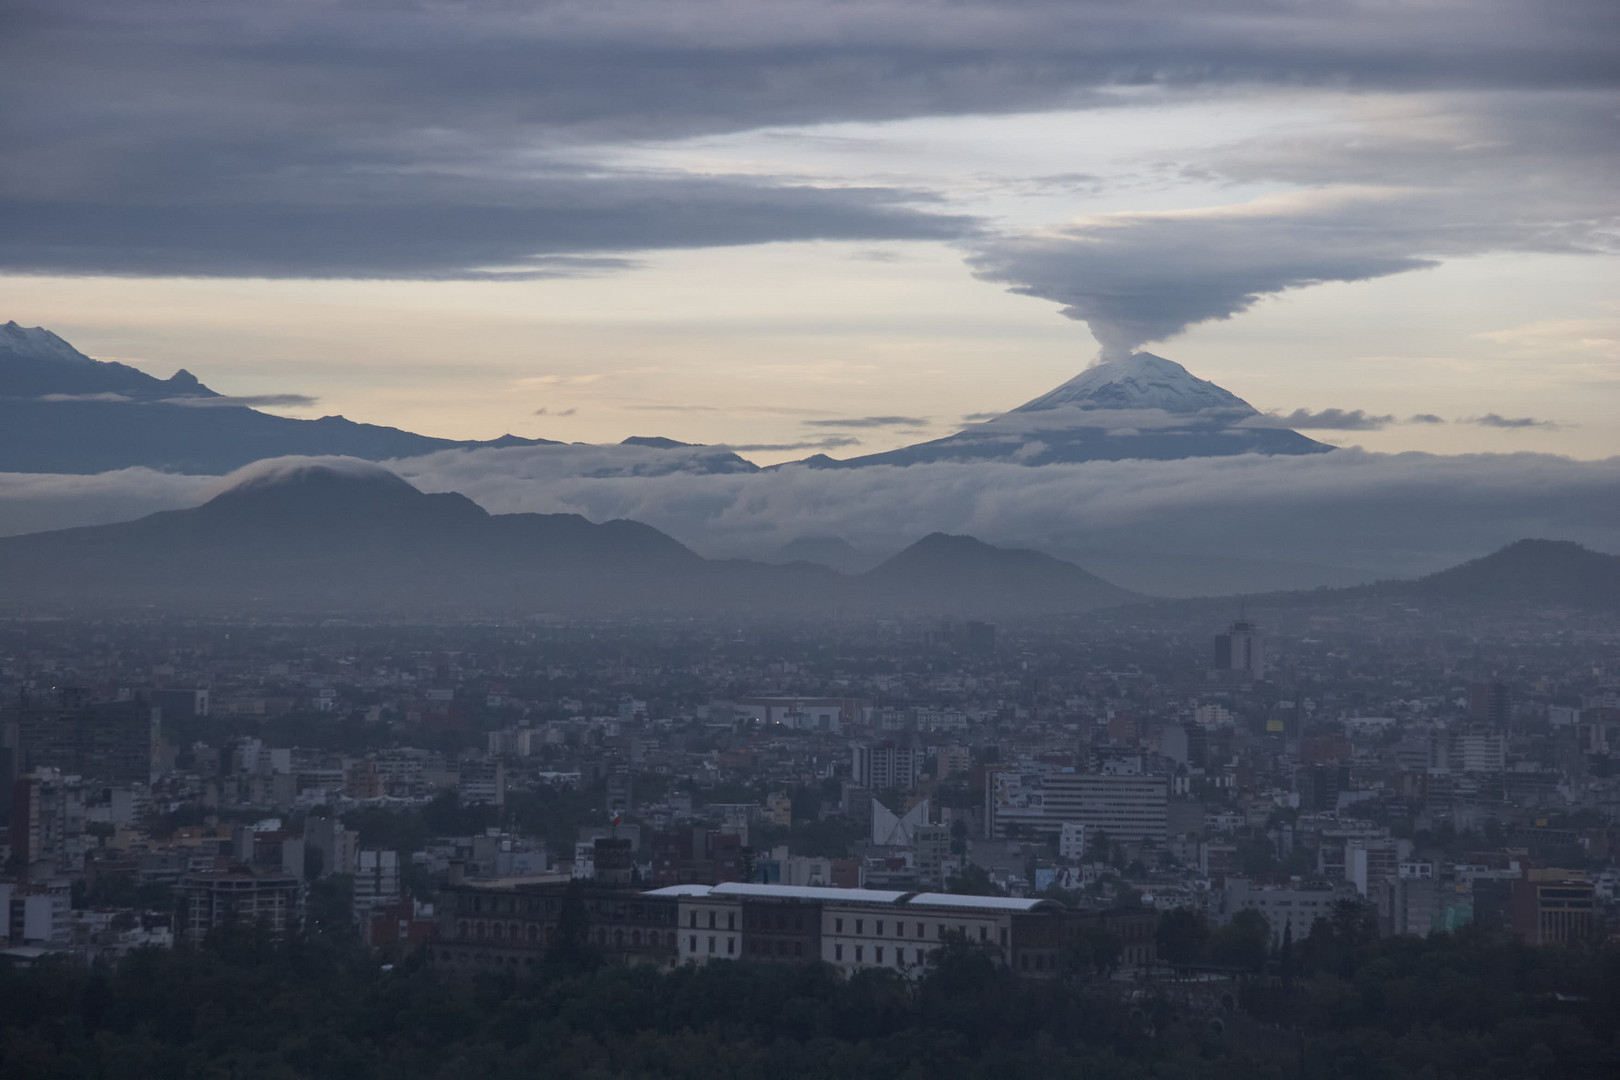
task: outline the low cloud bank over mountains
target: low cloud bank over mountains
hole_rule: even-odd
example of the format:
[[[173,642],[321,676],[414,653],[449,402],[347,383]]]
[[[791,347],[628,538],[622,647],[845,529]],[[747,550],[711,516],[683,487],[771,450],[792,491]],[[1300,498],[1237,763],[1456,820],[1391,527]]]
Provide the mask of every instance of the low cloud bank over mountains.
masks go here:
[[[1145,598],[1075,564],[1032,550],[993,545],[971,536],[930,533],[865,572],[841,573],[810,560],[705,559],[670,536],[639,521],[617,519],[595,522],[573,513],[491,513],[457,492],[426,493],[379,465],[354,460],[297,458],[262,463],[237,475],[226,489],[198,507],[152,514],[130,522],[0,539],[0,612],[22,615],[142,612],[378,615],[389,617],[520,617],[542,614],[918,615],[1019,616],[1080,613],[1141,604]],[[1526,540],[1424,580],[1380,583],[1366,588],[1279,593],[1270,602],[1331,607],[1361,602],[1438,603],[1463,607],[1540,605],[1612,609],[1620,600],[1620,559],[1566,541]]]
[[[1173,461],[1119,461],[1028,467],[1005,463],[945,463],[832,470],[792,467],[766,472],[647,471],[648,455],[694,453],[631,447],[536,447],[444,452],[389,464],[423,491],[458,491],[492,512],[578,513],[595,522],[624,517],[654,526],[705,555],[768,556],[801,537],[840,537],[862,550],[886,555],[936,530],[1068,556],[1126,588],[1161,594],[1211,594],[1356,582],[1435,571],[1529,535],[1574,540],[1599,550],[1620,551],[1620,459],[1586,462],[1539,454],[1440,456],[1420,454],[1383,455],[1351,450],[1293,457],[1244,456]],[[227,480],[131,469],[96,476],[0,475],[0,522],[9,533],[134,517],[143,512],[194,505],[220,490]]]

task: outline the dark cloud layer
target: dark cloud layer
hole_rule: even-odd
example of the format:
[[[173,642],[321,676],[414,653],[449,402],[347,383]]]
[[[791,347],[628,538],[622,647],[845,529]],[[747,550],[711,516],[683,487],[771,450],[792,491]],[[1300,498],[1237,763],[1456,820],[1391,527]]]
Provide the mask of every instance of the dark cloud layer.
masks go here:
[[[165,403],[192,407],[302,408],[316,405],[320,399],[309,395],[294,393],[276,393],[270,394],[229,396],[225,395],[183,397],[167,399]]]
[[[807,420],[802,422],[807,426],[846,429],[868,429],[889,427],[906,428],[917,428],[926,426],[929,422],[928,418],[922,417],[894,416],[868,416],[850,418]]]
[[[1504,0],[1393,7],[1370,1],[1307,6],[1276,0],[1172,0],[1151,4],[1041,0],[876,0],[858,5],[812,0],[417,4],[396,0],[345,3],[146,0],[13,0],[0,39],[0,270],[72,273],[472,278],[505,272],[537,277],[618,271],[626,251],[784,240],[962,238],[973,226],[911,191],[799,186],[779,179],[668,175],[581,166],[583,147],[780,125],[1083,106],[1120,87],[1156,87],[1170,95],[1245,86],[1538,93],[1612,90],[1620,81],[1614,59],[1620,13],[1609,0]],[[1231,314],[1265,292],[1320,280],[1354,280],[1418,266],[1445,252],[1425,243],[1310,244],[1311,232],[1276,222],[1224,289],[1186,272],[1165,283],[1143,279],[1142,257],[1170,257],[1225,235],[1139,221],[1122,234],[1072,233],[1065,242],[1099,246],[1103,257],[1022,241],[984,254],[982,273],[1059,302],[1117,339]],[[1106,295],[1096,282],[1106,273],[1147,299]],[[1303,240],[1321,259],[1284,250]]]
[[[1371,415],[1360,409],[1346,411],[1336,408],[1320,410],[1297,409],[1288,414],[1267,414],[1244,421],[1240,426],[1286,428],[1291,429],[1365,431],[1380,430],[1394,421],[1393,415]]]
[[[1495,413],[1490,413],[1483,416],[1468,419],[1461,422],[1487,427],[1512,430],[1534,428],[1555,428],[1559,426],[1556,422],[1526,417],[1509,418]]]
[[[820,439],[780,443],[724,444],[717,448],[739,453],[758,452],[784,452],[804,450],[824,450],[844,448],[859,445],[861,440],[857,438],[844,436],[835,436]]]
[[[0,269],[61,273],[90,272],[127,275],[480,279],[571,277],[630,267],[627,260],[556,258],[568,251],[638,250],[817,239],[940,239],[961,236],[969,224],[961,217],[923,212],[898,204],[916,194],[855,189],[773,188],[722,180],[611,180],[533,186],[545,205],[505,206],[445,203],[384,205],[204,204],[144,206],[0,202]]]

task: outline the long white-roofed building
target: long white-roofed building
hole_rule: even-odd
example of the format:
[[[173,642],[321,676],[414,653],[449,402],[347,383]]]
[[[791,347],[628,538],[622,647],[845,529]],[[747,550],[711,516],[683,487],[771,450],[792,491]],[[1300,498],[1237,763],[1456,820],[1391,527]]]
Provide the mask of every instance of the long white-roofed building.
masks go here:
[[[913,976],[925,967],[931,955],[953,939],[962,940],[1021,972],[1056,973],[1065,909],[1053,900],[838,888],[726,883],[714,886],[682,885],[656,890],[646,895],[675,899],[681,928],[680,961],[701,963],[722,958],[785,961],[823,960],[845,973],[882,967]],[[737,935],[741,935],[734,954],[726,943]]]

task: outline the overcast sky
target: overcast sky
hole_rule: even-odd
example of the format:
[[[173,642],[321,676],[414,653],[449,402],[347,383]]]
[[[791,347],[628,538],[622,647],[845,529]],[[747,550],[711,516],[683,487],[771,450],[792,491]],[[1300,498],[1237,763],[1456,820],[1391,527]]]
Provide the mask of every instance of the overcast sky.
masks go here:
[[[93,356],[124,360],[164,377],[183,365],[223,394],[313,396],[286,415],[337,414],[449,437],[524,435],[605,442],[636,433],[736,445],[878,450],[954,430],[966,415],[1010,409],[1108,353],[1150,347],[1325,441],[1383,451],[1620,454],[1620,5],[1611,0],[1325,0],[637,2],[9,0],[0,15],[0,318],[51,328]],[[760,462],[802,455],[785,449],[750,454]]]

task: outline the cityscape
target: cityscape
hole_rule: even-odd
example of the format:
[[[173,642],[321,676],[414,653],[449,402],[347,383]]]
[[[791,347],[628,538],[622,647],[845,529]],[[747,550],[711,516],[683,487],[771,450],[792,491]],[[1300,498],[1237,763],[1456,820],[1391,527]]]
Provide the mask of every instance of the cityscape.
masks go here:
[[[8,0],[0,16],[0,1080],[1613,1080],[1620,1075],[1620,87],[1620,6],[1612,0],[1335,0]]]
[[[945,619],[724,623],[693,619],[426,626],[351,623],[11,622],[0,639],[6,759],[12,775],[6,882],[12,964],[114,964],[144,950],[197,948],[246,927],[276,942],[315,932],[342,938],[386,965],[422,964],[449,985],[546,971],[566,947],[608,964],[667,971],[725,961],[828,967],[845,978],[876,972],[905,982],[928,981],[952,949],[971,948],[1016,979],[1081,985],[1104,1002],[1175,1001],[1186,1015],[1238,1026],[1244,1002],[1279,980],[1278,958],[1322,947],[1348,918],[1376,941],[1494,935],[1526,946],[1589,949],[1617,928],[1620,696],[1614,617],[1559,610],[1479,614],[1462,630],[1452,609],[1310,613],[1245,602],[1246,611],[1143,610],[1001,623]]]

